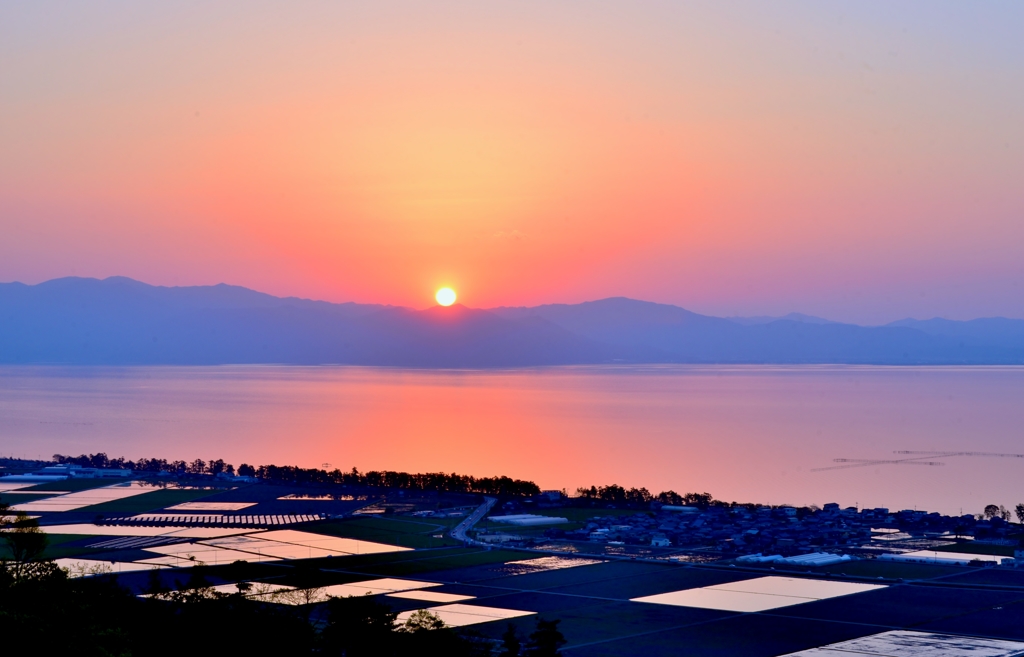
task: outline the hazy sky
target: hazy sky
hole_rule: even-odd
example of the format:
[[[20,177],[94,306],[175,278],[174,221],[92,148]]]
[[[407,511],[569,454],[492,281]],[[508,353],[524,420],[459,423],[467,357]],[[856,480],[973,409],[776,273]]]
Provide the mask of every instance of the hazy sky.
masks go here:
[[[618,295],[672,303],[711,314],[780,314],[794,310],[867,324],[905,317],[1024,315],[1024,3],[866,2],[384,2],[193,2],[0,3],[0,280],[36,283],[53,277],[125,275],[158,285],[234,283],[281,295],[427,306],[440,285],[452,285],[466,304],[479,307],[579,301]]]

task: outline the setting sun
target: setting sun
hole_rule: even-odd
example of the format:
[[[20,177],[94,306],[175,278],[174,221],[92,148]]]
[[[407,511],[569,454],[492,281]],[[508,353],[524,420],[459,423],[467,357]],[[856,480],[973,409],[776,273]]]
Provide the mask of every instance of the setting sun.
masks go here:
[[[450,306],[456,301],[456,293],[450,288],[445,287],[438,290],[435,296],[437,303],[443,306]]]

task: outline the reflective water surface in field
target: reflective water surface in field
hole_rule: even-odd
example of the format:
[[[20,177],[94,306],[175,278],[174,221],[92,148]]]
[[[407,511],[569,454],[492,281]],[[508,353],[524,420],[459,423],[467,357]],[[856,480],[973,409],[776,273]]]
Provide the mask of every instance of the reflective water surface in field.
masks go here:
[[[973,456],[925,456],[922,463],[883,464],[820,471],[838,459],[891,460],[909,457],[894,451],[956,451],[1024,453],[1024,368],[746,367],[685,366],[556,368],[509,371],[431,371],[336,367],[98,368],[0,367],[0,453],[26,457],[105,451],[109,456],[205,459],[330,467],[458,472],[484,476],[502,474],[535,480],[546,489],[615,483],[652,490],[706,491],[726,500],[805,504],[835,501],[844,504],[976,513],[989,503],[1011,506],[1024,501],[1024,458]]]

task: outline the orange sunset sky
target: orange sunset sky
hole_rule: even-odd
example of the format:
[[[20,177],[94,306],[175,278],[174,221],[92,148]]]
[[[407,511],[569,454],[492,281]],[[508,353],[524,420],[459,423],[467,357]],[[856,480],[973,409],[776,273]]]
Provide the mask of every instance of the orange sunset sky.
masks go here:
[[[374,2],[4,3],[0,12],[0,280],[34,283],[61,276],[128,276],[161,285],[232,283],[279,295],[427,307],[438,287],[451,285],[465,304],[480,307],[580,301],[618,295],[676,304],[710,314],[782,314],[793,310],[874,324],[906,317],[1024,316],[1024,5],[1017,3],[445,2]]]

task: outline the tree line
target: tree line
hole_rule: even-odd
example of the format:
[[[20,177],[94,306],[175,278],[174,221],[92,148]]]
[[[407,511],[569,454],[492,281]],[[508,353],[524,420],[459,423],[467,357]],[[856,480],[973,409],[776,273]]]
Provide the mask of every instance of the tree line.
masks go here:
[[[604,486],[579,487],[576,491],[577,499],[593,502],[599,501],[610,504],[632,506],[637,507],[648,506],[655,501],[664,505],[687,506],[693,506],[701,508],[707,508],[711,506],[730,506],[730,503],[723,502],[714,498],[708,493],[693,493],[679,494],[672,490],[662,492],[655,496],[645,488],[625,488],[615,484]]]
[[[196,459],[192,461],[142,458],[136,461],[123,458],[108,458],[106,453],[101,452],[95,454],[74,456],[58,454],[53,454],[53,461],[58,464],[75,465],[83,467],[103,469],[125,469],[138,472],[161,473],[169,473],[179,475],[217,475],[221,473],[235,474],[234,466],[221,459],[212,460],[208,462],[201,459]]]
[[[260,466],[256,468],[242,464],[238,474],[252,476],[266,481],[302,484],[337,484],[350,486],[458,493],[471,493],[518,497],[538,494],[541,490],[535,482],[504,477],[476,477],[451,473],[422,473],[416,474],[394,471],[373,471],[361,473],[355,468],[346,472],[339,469],[331,470],[290,466]]]
[[[85,467],[130,469],[137,472],[169,473],[181,476],[192,475],[216,475],[223,473],[255,478],[270,483],[310,485],[333,485],[453,493],[485,494],[506,497],[521,497],[539,494],[540,488],[535,482],[504,477],[476,477],[451,473],[410,473],[394,471],[371,471],[363,473],[354,468],[349,471],[271,465],[254,466],[244,463],[235,470],[234,466],[220,459],[205,461],[198,459],[191,462],[144,458],[134,461],[121,458],[111,459],[104,453],[90,455],[70,456],[55,453],[54,461],[60,464],[73,464]]]
[[[1002,520],[1011,521],[1011,511],[1006,508],[1002,505],[989,504],[984,508],[983,513],[978,515],[978,519],[990,520],[994,518],[1001,518]],[[1024,502],[1016,505],[1014,511],[1019,523],[1024,524]]]

